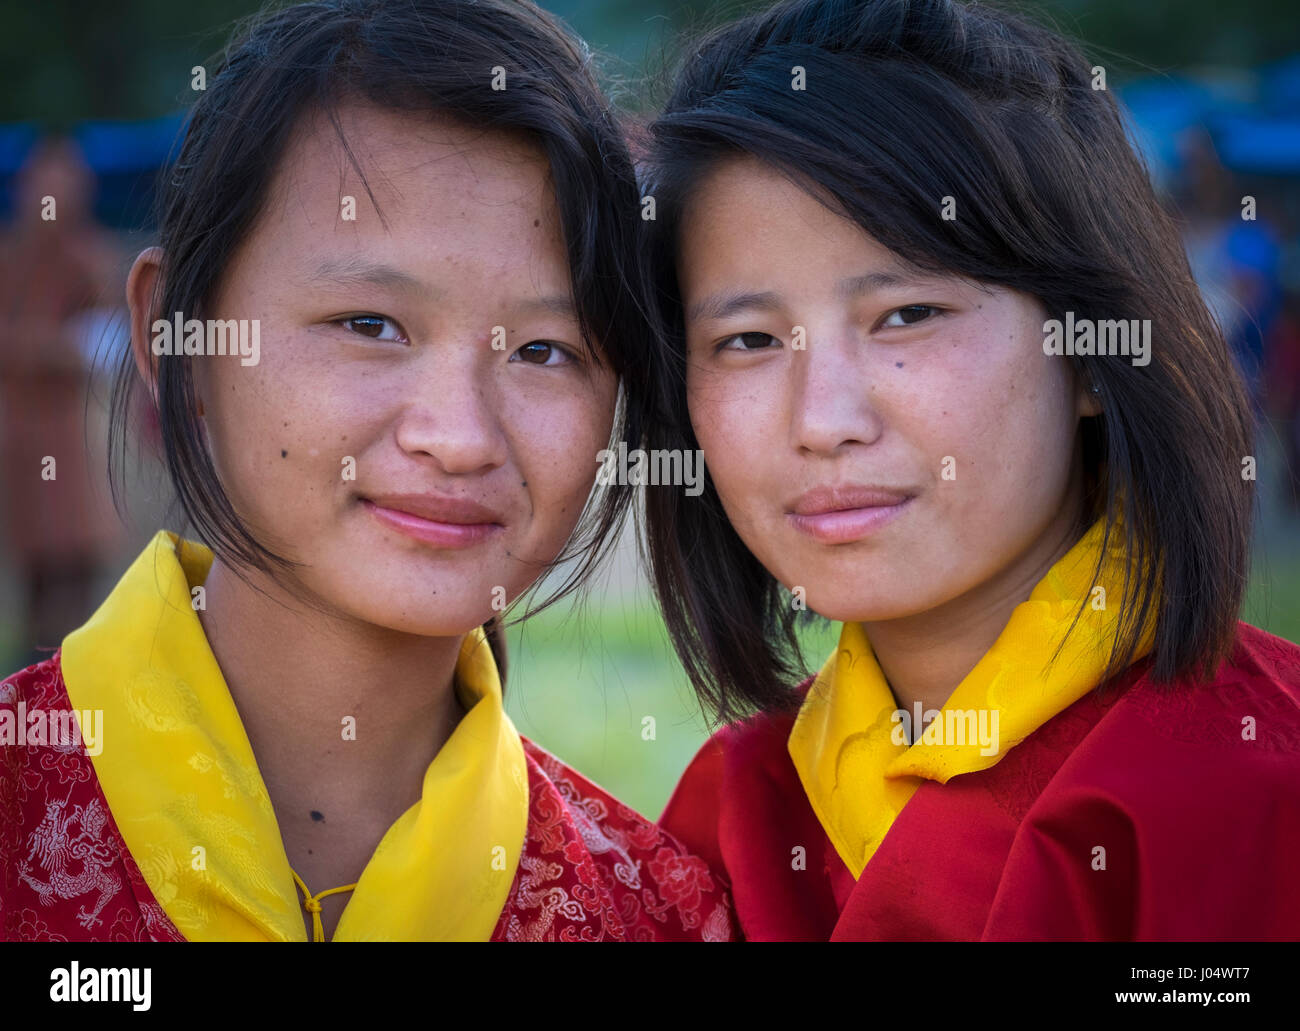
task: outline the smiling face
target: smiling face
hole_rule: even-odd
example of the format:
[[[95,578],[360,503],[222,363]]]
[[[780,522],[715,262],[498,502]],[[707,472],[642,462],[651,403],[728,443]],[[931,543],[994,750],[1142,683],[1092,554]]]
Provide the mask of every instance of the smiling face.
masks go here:
[[[1023,589],[1069,546],[1081,504],[1082,480],[1077,431],[1080,417],[1097,411],[1063,360],[1042,353],[1044,310],[1036,299],[1005,289],[919,272],[774,170],[749,157],[717,164],[695,190],[682,219],[679,277],[687,319],[687,395],[692,424],[725,511],[743,541],[780,583],[805,590],[807,607],[834,620],[875,622],[931,612],[974,591]]]
[[[572,307],[570,274],[546,162],[540,151],[514,138],[357,105],[340,111],[343,129],[379,205],[377,212],[327,120],[305,122],[280,167],[263,215],[227,269],[207,318],[260,320],[260,361],[254,366],[220,355],[193,359],[204,428],[223,487],[253,535],[304,566],[290,574],[290,590],[346,618],[422,635],[458,635],[493,616],[493,603],[522,593],[562,548],[577,523],[612,428],[616,382],[608,367],[598,369],[584,347]]]

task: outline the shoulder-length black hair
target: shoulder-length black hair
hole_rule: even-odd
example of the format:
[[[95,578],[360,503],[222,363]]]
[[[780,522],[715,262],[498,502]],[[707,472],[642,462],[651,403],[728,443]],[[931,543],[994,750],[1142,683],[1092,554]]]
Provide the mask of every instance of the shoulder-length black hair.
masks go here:
[[[177,158],[161,177],[157,217],[164,262],[155,313],[201,313],[214,297],[230,260],[266,205],[269,185],[295,128],[313,111],[328,114],[354,164],[336,114],[341,103],[363,101],[388,109],[446,115],[469,125],[524,136],[544,151],[557,200],[580,327],[596,356],[620,376],[643,364],[651,346],[637,184],[631,159],[615,115],[599,89],[588,48],[553,17],[526,0],[325,0],[269,9],[251,19],[227,47],[189,114]],[[158,359],[157,400],[165,468],[186,517],[217,555],[236,568],[274,572],[288,563],[252,536],[222,488],[196,416],[192,360],[178,355]],[[629,505],[631,490],[613,484],[595,497],[561,561],[583,556],[547,605],[583,583],[613,541]],[[113,382],[111,467],[117,483],[124,466],[130,408],[137,375],[127,352]],[[622,402],[614,437],[632,443],[641,436],[643,420],[637,402]],[[497,68],[505,69],[504,89],[492,88]]]
[[[1129,569],[1124,605],[1105,680],[1132,664],[1148,621],[1156,620],[1151,673],[1157,681],[1208,675],[1229,652],[1244,589],[1254,497],[1241,469],[1252,448],[1253,421],[1239,374],[1193,280],[1177,228],[1158,202],[1109,91],[1095,87],[1092,65],[1055,33],[997,9],[942,0],[790,0],[716,30],[689,50],[660,116],[651,125],[646,178],[657,207],[652,246],[665,332],[647,389],[661,414],[648,426],[652,447],[695,449],[686,405],[683,312],[674,273],[680,218],[691,189],[715,162],[748,154],[782,170],[877,241],[918,266],[1011,288],[1038,297],[1054,318],[1150,319],[1152,361],[1136,367],[1125,357],[1074,359],[1076,373],[1098,389],[1103,414],[1082,424],[1088,522],[1106,517],[1105,548],[1121,542]],[[703,703],[722,718],[795,704],[796,614],[779,587],[730,526],[710,480],[699,499],[666,490],[647,492],[647,544],[657,591],[675,647]],[[940,217],[947,196],[955,199],[957,219]],[[795,67],[804,69],[804,90],[791,89]]]

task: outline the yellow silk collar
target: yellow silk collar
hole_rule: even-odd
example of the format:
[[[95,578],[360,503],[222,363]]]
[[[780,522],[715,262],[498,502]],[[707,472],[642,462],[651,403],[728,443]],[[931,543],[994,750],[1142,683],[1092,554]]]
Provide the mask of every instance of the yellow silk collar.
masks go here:
[[[925,780],[945,783],[953,776],[989,768],[1034,731],[1096,687],[1103,673],[1119,618],[1124,565],[1114,530],[1099,581],[1094,579],[1105,525],[1100,520],[1048,571],[1025,602],[1017,606],[996,642],[956,688],[928,730],[910,745],[891,690],[879,667],[861,623],[844,624],[837,651],[828,658],[804,699],[787,746],[813,810],[845,864],[859,877],[898,814]],[[1137,657],[1150,651],[1152,634],[1149,628]],[[1058,654],[1057,649],[1086,599],[1086,605]]]
[[[118,827],[158,902],[187,940],[307,940],[299,897],[270,800],[238,713],[191,601],[191,590],[204,582],[214,557],[209,549],[160,530],[91,619],[63,641],[62,669],[73,708],[102,710],[105,744],[93,765]],[[488,940],[513,882],[527,826],[528,797],[526,765],[520,737],[503,709],[500,677],[481,629],[466,636],[457,665],[457,683],[467,712],[425,772],[421,799],[395,822],[377,846],[341,916],[333,940]]]

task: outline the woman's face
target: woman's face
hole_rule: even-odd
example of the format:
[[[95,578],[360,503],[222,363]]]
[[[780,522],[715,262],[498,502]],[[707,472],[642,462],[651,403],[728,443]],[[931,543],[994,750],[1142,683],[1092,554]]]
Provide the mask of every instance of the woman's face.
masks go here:
[[[569,538],[594,482],[597,452],[608,445],[617,385],[612,371],[596,368],[585,351],[574,314],[570,275],[546,162],[539,150],[506,136],[359,106],[341,111],[343,129],[378,203],[378,211],[326,120],[305,124],[280,167],[263,216],[228,268],[210,317],[260,320],[260,361],[252,366],[221,356],[198,358],[196,378],[206,433],[221,480],[237,511],[260,539],[305,565],[292,574],[297,590],[348,618],[425,636],[463,634],[528,587]]]
[[[803,588],[808,608],[835,620],[872,622],[922,614],[1060,553],[1077,513],[1081,480],[1076,441],[1079,418],[1096,411],[1063,360],[1042,353],[1044,310],[1035,299],[1009,290],[918,272],[774,170],[751,158],[737,158],[715,167],[693,195],[683,218],[679,273],[686,313],[688,356],[687,392],[691,421],[726,513],[745,544],[782,585]]]

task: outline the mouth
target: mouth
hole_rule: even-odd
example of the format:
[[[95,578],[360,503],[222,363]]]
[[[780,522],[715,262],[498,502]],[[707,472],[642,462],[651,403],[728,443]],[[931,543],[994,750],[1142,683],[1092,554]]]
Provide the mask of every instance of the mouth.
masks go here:
[[[898,489],[878,487],[847,486],[816,488],[801,495],[787,511],[786,517],[797,531],[822,544],[846,544],[861,540],[878,531],[899,516],[915,498],[915,494]]]
[[[503,517],[495,511],[472,501],[435,494],[394,494],[360,498],[361,503],[382,526],[424,543],[445,549],[468,548],[486,541],[505,529]]]

